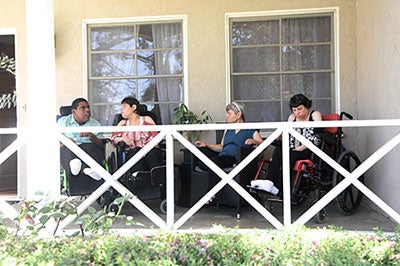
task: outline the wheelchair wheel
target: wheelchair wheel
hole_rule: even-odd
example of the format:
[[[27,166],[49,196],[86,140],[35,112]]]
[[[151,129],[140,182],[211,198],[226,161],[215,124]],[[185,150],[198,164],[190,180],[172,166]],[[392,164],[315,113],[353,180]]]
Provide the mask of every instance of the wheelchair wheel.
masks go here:
[[[314,217],[314,222],[318,224],[322,224],[325,220],[326,218],[326,214],[327,212],[325,207],[324,206]],[[321,189],[319,188],[318,187],[315,191],[315,202],[316,202],[320,199],[322,195],[321,194]]]
[[[324,223],[326,216],[326,208],[324,208],[320,210],[314,217],[314,219],[315,223],[320,224]]]
[[[159,206],[160,209],[163,214],[166,214],[167,212],[167,203],[165,198],[164,200],[162,200]]]
[[[336,198],[336,202],[339,209],[344,215],[352,215],[356,210],[359,206],[364,195],[354,186],[350,185]],[[361,162],[354,152],[350,151],[346,151],[340,155],[337,161],[340,165],[350,172],[357,168],[361,163]],[[345,178],[341,174],[336,171],[333,174],[332,186],[335,186]],[[364,184],[364,175],[362,175],[357,179]]]

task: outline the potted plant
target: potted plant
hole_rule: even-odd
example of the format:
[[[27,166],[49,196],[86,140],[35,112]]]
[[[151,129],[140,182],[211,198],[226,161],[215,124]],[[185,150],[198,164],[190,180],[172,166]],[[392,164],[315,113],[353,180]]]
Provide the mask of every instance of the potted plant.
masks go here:
[[[198,115],[192,111],[183,103],[182,102],[179,106],[174,109],[174,111],[173,120],[175,124],[200,124],[212,122],[212,118],[211,117],[206,111],[202,111],[200,115]],[[194,138],[198,137],[198,136],[200,132],[198,131],[190,131],[188,132],[186,131],[182,133],[190,142]]]

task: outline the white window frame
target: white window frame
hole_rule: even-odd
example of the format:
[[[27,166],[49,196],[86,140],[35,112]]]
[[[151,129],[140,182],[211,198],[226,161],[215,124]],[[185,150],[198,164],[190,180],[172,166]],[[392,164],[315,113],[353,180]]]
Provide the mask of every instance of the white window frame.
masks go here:
[[[237,18],[271,17],[293,15],[305,15],[309,14],[312,15],[322,13],[333,13],[333,26],[334,58],[334,69],[335,73],[334,84],[334,95],[332,95],[335,101],[334,112],[338,112],[341,110],[340,101],[340,84],[339,45],[339,33],[338,29],[339,7],[326,7],[328,8],[305,9],[282,10],[268,11],[246,12],[225,13],[225,43],[226,55],[225,53],[226,61],[226,105],[231,101],[231,85],[230,70],[231,63],[230,40],[230,20]]]
[[[188,102],[188,65],[187,50],[188,46],[187,39],[187,15],[173,15],[171,16],[152,16],[138,17],[116,18],[108,18],[88,19],[84,19],[82,25],[82,47],[83,51],[82,53],[83,57],[82,60],[83,72],[83,89],[82,94],[87,100],[88,96],[88,41],[88,34],[87,30],[89,25],[93,26],[97,24],[118,23],[151,23],[170,22],[179,21],[182,25],[182,31],[183,53],[182,57],[183,63],[183,85],[184,103],[187,104]]]

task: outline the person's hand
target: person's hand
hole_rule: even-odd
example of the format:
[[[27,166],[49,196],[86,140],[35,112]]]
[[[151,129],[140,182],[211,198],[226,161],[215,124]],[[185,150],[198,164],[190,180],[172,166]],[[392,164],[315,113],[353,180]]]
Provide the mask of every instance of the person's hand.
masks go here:
[[[209,145],[205,142],[200,141],[196,141],[195,144],[196,146],[201,147],[206,147]]]
[[[246,145],[257,145],[257,143],[254,139],[250,138],[248,139],[246,139],[245,142]]]
[[[302,146],[297,146],[292,150],[299,151],[303,151],[308,148],[304,145],[300,145]]]
[[[129,145],[130,142],[131,144],[131,142],[127,136],[124,136],[120,137],[115,137],[113,141],[114,141],[115,144],[117,144],[121,142],[126,143],[124,144]]]
[[[93,138],[94,134],[90,132],[81,132],[79,135],[79,137],[86,137]]]

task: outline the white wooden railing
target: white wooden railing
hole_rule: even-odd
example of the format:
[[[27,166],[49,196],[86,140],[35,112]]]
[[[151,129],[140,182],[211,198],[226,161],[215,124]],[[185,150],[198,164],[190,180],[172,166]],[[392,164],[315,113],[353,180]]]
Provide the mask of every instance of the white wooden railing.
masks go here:
[[[108,188],[112,187],[122,195],[131,195],[129,202],[133,205],[159,228],[170,230],[177,230],[189,219],[214,195],[226,185],[230,185],[239,194],[269,222],[277,229],[292,224],[291,213],[289,154],[288,139],[290,134],[299,140],[342,175],[346,178],[332,189],[298,218],[294,223],[304,224],[317,214],[324,207],[333,200],[351,184],[355,186],[367,197],[398,223],[400,223],[400,215],[364,184],[357,179],[400,143],[400,133],[395,136],[364,161],[360,166],[350,173],[318,148],[295,131],[293,127],[310,127],[310,122],[277,122],[273,123],[212,124],[196,125],[170,125],[138,127],[96,127],[74,128],[60,128],[55,137],[70,149],[88,165],[103,177],[105,182],[78,206],[78,214],[82,213],[100,197]],[[278,135],[282,135],[283,151],[283,224],[232,178],[244,169],[243,168],[267,148]],[[202,153],[190,142],[178,132],[185,131],[236,129],[256,129],[267,130],[273,132],[256,149],[229,173],[224,172]],[[62,133],[69,132],[93,132],[136,131],[138,130],[160,131],[160,132],[153,140],[121,167],[112,175],[87,154],[80,149],[75,143],[65,137]],[[117,180],[148,152],[164,138],[166,143],[167,178],[166,182],[167,208],[166,220],[165,221]],[[201,160],[207,164],[222,180],[207,193],[192,207],[185,212],[179,219],[175,221],[174,190],[174,138]],[[313,127],[333,127],[340,126],[344,128],[349,127],[400,127],[400,120],[353,120],[351,121],[329,121],[311,122]],[[20,148],[25,141],[22,133],[23,129],[0,129],[0,134],[18,134],[17,140],[0,153],[0,164]],[[0,211],[5,215],[11,218],[16,217],[17,211],[10,206],[8,202],[15,199],[0,198]],[[64,219],[60,227],[64,228],[77,218],[71,215]],[[51,176],[60,173],[47,173]]]

